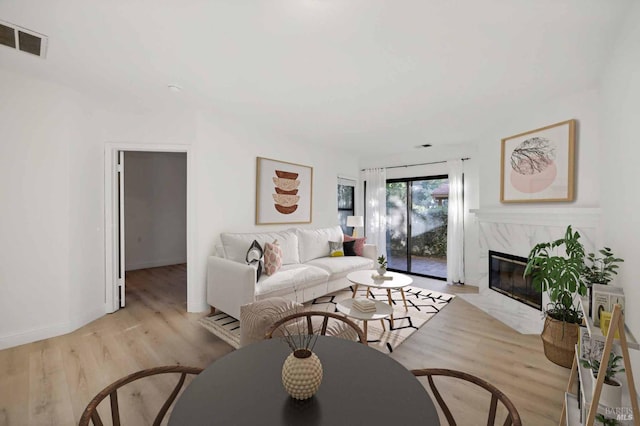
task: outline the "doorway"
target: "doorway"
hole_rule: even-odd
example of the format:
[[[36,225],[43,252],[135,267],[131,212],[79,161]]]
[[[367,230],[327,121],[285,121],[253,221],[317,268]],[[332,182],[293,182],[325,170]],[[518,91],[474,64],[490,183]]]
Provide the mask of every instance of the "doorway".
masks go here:
[[[427,277],[445,280],[447,271],[447,233],[449,184],[447,175],[412,178],[390,179],[386,182],[387,195],[387,255],[389,269]]]
[[[188,146],[175,146],[136,144],[107,144],[105,148],[105,261],[106,279],[105,304],[108,312],[115,312],[126,304],[126,270],[165,265],[179,261],[186,255],[186,287],[187,311],[194,312],[202,310],[201,306],[193,300],[196,292],[192,278],[193,274],[192,245],[194,240],[192,222],[193,208],[191,185],[191,154]],[[147,164],[143,168],[154,170],[149,163],[165,163],[173,161],[184,161],[183,165],[186,184],[183,189],[181,207],[163,209],[171,212],[158,212],[157,202],[168,202],[164,189],[171,185],[162,172],[151,172],[154,183],[149,194],[142,196],[130,193],[133,197],[127,197],[127,172],[135,174],[141,171],[127,167],[126,160],[128,155],[134,162],[142,158]],[[164,233],[159,240],[158,226],[169,223],[162,215],[176,215],[181,208],[184,214],[179,220],[183,223],[184,239],[180,242],[181,237],[174,232]],[[138,203],[135,207],[138,229],[132,238],[127,238],[127,205]],[[129,239],[129,247],[135,247],[133,255],[127,259],[127,239]],[[139,176],[131,176],[140,183]],[[153,205],[145,207],[145,203]],[[177,252],[183,253],[176,257]],[[154,156],[155,153],[164,155]],[[178,157],[171,156],[178,153]],[[182,244],[181,248],[176,246]]]

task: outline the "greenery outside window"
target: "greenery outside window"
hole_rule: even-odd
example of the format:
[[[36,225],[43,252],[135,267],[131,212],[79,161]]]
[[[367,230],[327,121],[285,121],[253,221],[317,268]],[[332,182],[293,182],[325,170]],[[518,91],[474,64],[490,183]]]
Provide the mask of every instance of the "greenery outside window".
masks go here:
[[[338,221],[342,229],[344,234],[352,235],[352,230],[346,226],[347,216],[354,216],[354,203],[355,183],[354,181],[353,185],[338,183],[337,189],[338,197]]]

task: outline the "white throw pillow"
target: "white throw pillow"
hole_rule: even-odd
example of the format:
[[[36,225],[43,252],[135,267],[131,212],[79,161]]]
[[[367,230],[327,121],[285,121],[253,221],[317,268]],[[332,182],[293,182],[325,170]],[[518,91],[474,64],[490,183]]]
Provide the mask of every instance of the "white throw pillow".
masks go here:
[[[314,229],[296,229],[300,253],[299,259],[301,263],[321,257],[328,257],[330,253],[329,241],[342,241],[342,231],[341,226],[337,225],[333,227]]]

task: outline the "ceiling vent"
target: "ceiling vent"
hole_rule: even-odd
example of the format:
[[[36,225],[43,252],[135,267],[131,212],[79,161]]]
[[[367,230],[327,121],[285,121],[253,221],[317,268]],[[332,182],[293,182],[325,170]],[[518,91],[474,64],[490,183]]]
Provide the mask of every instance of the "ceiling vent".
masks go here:
[[[41,57],[45,58],[48,42],[48,37],[38,33],[4,21],[0,21],[0,44],[5,46]]]

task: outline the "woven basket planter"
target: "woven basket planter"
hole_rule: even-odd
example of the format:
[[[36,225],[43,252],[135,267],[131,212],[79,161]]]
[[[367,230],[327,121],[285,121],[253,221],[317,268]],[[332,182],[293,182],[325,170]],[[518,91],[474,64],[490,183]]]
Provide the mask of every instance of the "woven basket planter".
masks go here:
[[[545,320],[544,328],[541,336],[543,343],[545,356],[551,361],[556,364],[571,369],[575,352],[575,346],[578,341],[579,325],[556,320],[547,316]]]

